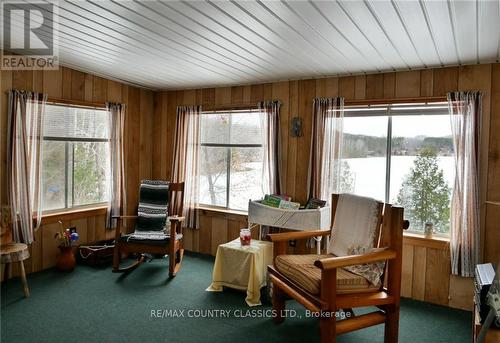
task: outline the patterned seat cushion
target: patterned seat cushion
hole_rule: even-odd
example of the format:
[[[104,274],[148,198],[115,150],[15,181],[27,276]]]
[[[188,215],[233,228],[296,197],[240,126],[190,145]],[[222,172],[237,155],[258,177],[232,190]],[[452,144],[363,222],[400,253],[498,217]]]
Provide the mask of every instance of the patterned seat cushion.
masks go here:
[[[291,280],[295,282],[302,288],[313,294],[320,294],[321,276],[321,269],[313,265],[316,260],[329,257],[333,257],[335,255],[322,255],[311,254],[307,255],[280,255],[275,258],[275,267],[284,275]],[[369,292],[375,292],[379,290],[380,284],[376,286],[372,285],[368,280],[363,277],[350,272],[340,267],[337,271],[337,294],[343,294]]]
[[[165,236],[164,238],[160,239],[143,239],[134,235],[135,234],[126,234],[128,235],[123,235],[121,236],[121,240],[129,243],[149,244],[147,245],[162,246],[167,245],[171,237]],[[177,233],[176,238],[178,240],[182,239],[183,235],[182,234],[178,234]]]

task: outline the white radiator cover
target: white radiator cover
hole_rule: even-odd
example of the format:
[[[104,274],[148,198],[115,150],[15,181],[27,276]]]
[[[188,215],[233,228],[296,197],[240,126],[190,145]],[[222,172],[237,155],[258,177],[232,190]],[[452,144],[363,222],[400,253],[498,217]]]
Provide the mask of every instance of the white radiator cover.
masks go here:
[[[276,208],[264,205],[256,201],[249,201],[248,214],[248,222],[252,224],[257,224],[302,231],[326,230],[330,230],[330,220],[331,214],[330,207],[326,206],[322,208],[314,209],[291,210]]]

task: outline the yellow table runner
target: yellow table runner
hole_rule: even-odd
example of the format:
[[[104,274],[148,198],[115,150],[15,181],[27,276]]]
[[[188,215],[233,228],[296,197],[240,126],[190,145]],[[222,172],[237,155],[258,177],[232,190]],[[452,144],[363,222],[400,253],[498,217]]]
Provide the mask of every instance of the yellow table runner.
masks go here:
[[[239,237],[234,240],[218,246],[213,272],[213,282],[205,291],[222,291],[224,286],[236,289],[247,291],[246,303],[250,306],[254,306],[261,305],[260,298],[260,289],[267,284],[267,265],[272,264],[273,251],[271,242],[256,240],[251,239],[251,244],[247,246],[241,246]]]

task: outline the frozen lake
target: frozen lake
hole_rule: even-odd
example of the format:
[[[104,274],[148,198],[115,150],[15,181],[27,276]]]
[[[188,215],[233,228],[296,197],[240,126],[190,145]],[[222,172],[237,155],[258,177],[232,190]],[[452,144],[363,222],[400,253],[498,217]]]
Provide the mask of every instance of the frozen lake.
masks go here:
[[[361,195],[369,196],[381,200],[385,200],[385,187],[386,161],[386,157],[370,157],[368,158],[360,158],[344,159],[349,165],[354,178],[354,193]],[[393,202],[397,195],[402,184],[404,178],[409,172],[417,156],[392,156],[391,161],[390,194],[389,201]],[[443,171],[444,177],[450,189],[453,183],[454,173],[454,157],[450,156],[442,156],[438,158],[438,165]]]
[[[384,201],[385,197],[386,157],[369,157],[367,158],[360,158],[344,159],[349,164],[354,183],[354,192],[357,194],[372,197]],[[260,162],[245,163],[244,166],[247,170],[238,172],[232,172],[230,181],[231,189],[229,203],[231,208],[236,209],[247,210],[248,199],[258,199],[262,198],[262,191],[261,187],[262,177],[260,166]],[[392,156],[391,161],[390,202],[394,201],[401,186],[405,175],[409,173],[416,156]],[[216,179],[214,186],[214,195],[215,201],[214,205],[221,206],[225,206],[226,202],[226,174],[220,174]],[[454,158],[451,156],[438,157],[438,165],[443,171],[444,177],[451,189],[454,175]],[[200,203],[205,204],[212,204],[212,199],[209,192],[208,180],[206,176],[202,175],[200,181]],[[306,164],[303,168],[307,168]]]

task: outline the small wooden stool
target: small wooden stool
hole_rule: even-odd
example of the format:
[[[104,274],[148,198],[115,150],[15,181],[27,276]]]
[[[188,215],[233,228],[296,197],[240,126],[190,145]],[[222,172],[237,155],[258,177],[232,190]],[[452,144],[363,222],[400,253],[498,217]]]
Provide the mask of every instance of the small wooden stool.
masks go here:
[[[24,261],[30,257],[29,251],[27,245],[22,243],[11,243],[4,245],[0,246],[0,250],[1,264],[5,264],[5,275],[4,279],[7,280],[11,275],[12,267],[11,263],[18,262],[20,266],[21,277],[23,285],[23,289],[25,297],[29,297],[29,290],[26,277],[24,265]]]

